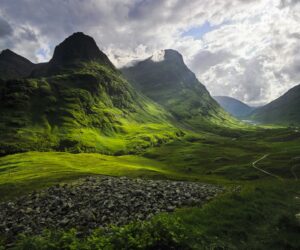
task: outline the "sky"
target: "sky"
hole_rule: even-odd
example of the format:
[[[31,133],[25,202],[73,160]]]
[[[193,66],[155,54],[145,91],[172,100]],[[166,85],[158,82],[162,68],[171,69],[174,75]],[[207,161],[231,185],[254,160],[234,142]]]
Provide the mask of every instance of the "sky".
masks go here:
[[[118,67],[126,65],[133,60],[140,60],[148,57],[159,50],[171,48],[177,50],[182,54],[187,65],[196,75],[199,80],[205,85],[212,95],[222,95],[234,97],[251,105],[263,105],[275,99],[292,87],[300,83],[300,0],[117,0],[0,0],[0,50],[8,48],[34,62],[41,62],[48,61],[52,56],[54,48],[68,36],[77,31],[81,31],[93,37],[102,51],[106,53],[114,64]]]

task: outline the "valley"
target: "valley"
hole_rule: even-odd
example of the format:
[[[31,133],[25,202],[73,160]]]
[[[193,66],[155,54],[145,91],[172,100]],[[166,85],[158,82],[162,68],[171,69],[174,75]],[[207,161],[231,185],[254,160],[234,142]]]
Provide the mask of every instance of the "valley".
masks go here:
[[[285,118],[293,124],[258,118],[259,125],[247,124],[227,113],[211,96],[205,87],[185,64],[181,54],[173,50],[163,50],[158,61],[157,54],[127,68],[117,69],[90,36],[77,32],[67,38],[55,48],[52,59],[48,63],[34,64],[10,51],[4,51],[0,55],[2,77],[0,90],[0,249],[154,249],[299,249],[300,175],[300,133],[297,119]],[[245,117],[255,121],[269,106],[282,104],[280,100],[255,110],[237,103],[246,110]],[[292,97],[293,115],[298,114],[296,94],[288,94]]]
[[[262,231],[253,230],[257,225],[257,221],[249,222],[248,217],[257,218],[264,213],[271,213],[273,217],[261,217],[260,224],[263,230],[268,230],[268,226],[277,225],[283,217],[288,225],[276,232],[275,236],[266,236],[260,240],[267,241],[274,247],[273,239],[290,229],[292,235],[298,226],[292,222],[295,215],[299,210],[299,202],[294,198],[300,196],[299,189],[299,183],[295,180],[295,176],[300,176],[299,158],[300,152],[300,136],[292,130],[281,128],[266,129],[254,128],[249,131],[235,131],[234,136],[222,136],[209,133],[190,133],[182,138],[154,148],[149,148],[137,155],[111,156],[92,153],[82,153],[76,154],[60,152],[30,152],[5,156],[0,158],[0,190],[2,202],[24,199],[33,192],[41,192],[56,185],[61,189],[65,185],[73,185],[89,176],[109,176],[118,177],[125,176],[133,180],[137,178],[149,180],[166,180],[207,183],[224,187],[225,192],[203,207],[195,208],[189,208],[185,205],[181,206],[172,214],[157,215],[146,222],[152,225],[157,220],[170,220],[166,226],[170,230],[178,230],[173,224],[173,220],[179,220],[186,237],[200,237],[202,243],[192,240],[193,244],[214,244],[227,247],[247,244],[256,247],[256,240],[262,237]],[[296,234],[293,242],[281,236],[276,244],[286,244],[283,246],[298,246]],[[129,223],[118,227],[141,227],[140,222]],[[52,235],[44,235],[39,238],[53,244]],[[104,233],[99,233],[97,240],[106,237]],[[238,231],[228,230],[228,223]],[[240,234],[243,230],[244,241],[240,241]],[[212,237],[216,234],[221,236],[217,241]],[[35,238],[29,238],[31,244],[35,244]],[[186,244],[186,240],[181,239],[180,244]],[[200,234],[199,225],[204,229]],[[248,223],[247,229],[244,228],[244,223]],[[54,195],[59,195],[59,191],[55,191]],[[232,238],[228,241],[228,232]],[[66,236],[61,235],[56,241]],[[140,188],[144,191],[144,183]],[[253,168],[254,163],[259,169]],[[134,234],[138,240],[140,236]],[[240,210],[245,210],[241,215]],[[265,212],[260,211],[265,208]],[[86,216],[80,212],[81,216]]]

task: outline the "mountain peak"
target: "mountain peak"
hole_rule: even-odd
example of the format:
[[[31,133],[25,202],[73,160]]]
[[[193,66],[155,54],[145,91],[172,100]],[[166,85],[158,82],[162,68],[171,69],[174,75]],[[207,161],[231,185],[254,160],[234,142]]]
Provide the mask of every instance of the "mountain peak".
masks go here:
[[[182,55],[177,51],[172,49],[164,49],[166,50],[161,50],[156,52],[151,56],[151,60],[155,62],[170,61],[184,63]]]
[[[1,51],[0,55],[2,56],[11,55],[16,55],[16,53],[15,53],[9,49],[4,49],[6,50]]]
[[[20,78],[28,76],[34,68],[34,64],[32,62],[25,58],[8,49],[4,49],[0,54],[0,78],[4,80],[12,79],[16,78]]]
[[[0,60],[4,61],[8,63],[9,62],[18,60],[19,61],[25,62],[31,64],[32,64],[29,60],[17,54],[11,50],[10,49],[6,49],[2,51],[1,50],[0,56]]]
[[[181,59],[183,58],[181,54],[177,51],[172,49],[168,49],[164,50],[165,52],[165,57],[169,58],[167,57],[181,58]]]
[[[61,43],[57,46],[56,46],[53,57],[50,62],[53,65],[61,65],[72,64],[79,61],[97,61],[102,63],[114,67],[106,55],[99,49],[94,39],[91,37],[81,32],[76,32],[67,38]]]

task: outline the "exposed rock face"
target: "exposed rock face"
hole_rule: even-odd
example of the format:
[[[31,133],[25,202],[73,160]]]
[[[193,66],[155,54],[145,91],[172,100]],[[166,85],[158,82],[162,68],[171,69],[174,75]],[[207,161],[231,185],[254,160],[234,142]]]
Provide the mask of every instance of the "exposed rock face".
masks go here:
[[[77,32],[67,38],[60,44],[55,48],[54,54],[52,58],[49,63],[53,65],[61,65],[66,64],[73,63],[77,61],[87,61],[96,60],[99,62],[112,66],[112,65],[107,56],[102,52],[101,52],[93,38],[84,34],[81,32]]]
[[[108,57],[99,49],[94,39],[91,37],[81,32],[78,32],[73,34],[67,38],[55,48],[53,56],[51,60],[47,63],[41,64],[33,71],[31,76],[36,77],[43,76],[47,76],[60,73],[60,72],[69,68],[74,69],[77,65],[85,62],[96,61],[96,62],[109,67],[115,69],[114,65],[110,61]]]
[[[224,190],[221,187],[193,182],[163,181],[159,181],[136,179],[105,177],[91,177],[72,185],[57,185],[41,192],[36,192],[18,199],[12,202],[7,202],[0,204],[0,235],[5,235],[9,240],[13,240],[18,233],[39,233],[46,228],[61,228],[65,229],[74,228],[78,229],[83,234],[89,233],[92,229],[99,227],[103,227],[108,224],[114,224],[121,225],[137,219],[142,220],[148,219],[155,214],[166,211],[170,212],[179,207],[203,204]]]
[[[31,72],[34,68],[35,64],[34,64],[27,59],[19,55],[8,49],[4,50],[0,53],[0,79],[7,80],[12,79],[21,78],[29,76]]]

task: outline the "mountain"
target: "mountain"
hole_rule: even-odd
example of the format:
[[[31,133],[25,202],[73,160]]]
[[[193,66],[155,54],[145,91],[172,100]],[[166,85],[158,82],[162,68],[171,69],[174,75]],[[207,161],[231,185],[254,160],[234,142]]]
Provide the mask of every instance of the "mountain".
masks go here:
[[[300,85],[298,85],[291,89],[279,98],[264,106],[255,110],[249,117],[250,119],[264,123],[268,123],[277,124],[287,125],[300,124],[300,109],[299,111],[300,103]]]
[[[78,152],[98,152],[110,154],[121,154],[135,152],[152,145],[157,145],[183,134],[169,122],[171,115],[157,104],[135,91],[122,75],[113,65],[105,54],[100,51],[93,38],[81,33],[75,33],[69,37],[55,48],[53,57],[49,62],[37,66],[28,78],[7,80],[0,92],[0,155],[31,150],[46,151],[52,150]]]
[[[226,96],[213,96],[213,97],[220,105],[225,110],[229,113],[235,117],[240,118],[242,118],[250,114],[255,108],[253,107],[251,107],[244,103],[234,98]]]
[[[34,70],[31,76],[37,77],[38,76],[44,76],[56,74],[64,70],[69,69],[80,68],[82,63],[92,61],[97,62],[110,68],[114,69],[113,65],[108,58],[98,47],[94,39],[91,37],[85,35],[81,32],[78,32],[67,38],[60,44],[55,48],[53,56],[49,63],[43,64],[38,68]]]
[[[157,53],[144,61],[140,61],[134,65],[121,69],[128,80],[138,89],[144,94],[150,98],[163,106],[172,113],[175,118],[181,123],[191,127],[204,129],[211,128],[215,125],[225,125],[234,124],[233,120],[219,105],[210,95],[205,86],[200,83],[193,72],[185,65],[182,55],[176,51],[168,49]]]
[[[5,80],[11,79],[22,78],[28,76],[29,76],[35,65],[31,62],[25,58],[19,55],[8,49],[4,50],[0,53],[0,79]]]

